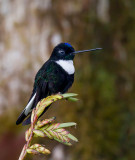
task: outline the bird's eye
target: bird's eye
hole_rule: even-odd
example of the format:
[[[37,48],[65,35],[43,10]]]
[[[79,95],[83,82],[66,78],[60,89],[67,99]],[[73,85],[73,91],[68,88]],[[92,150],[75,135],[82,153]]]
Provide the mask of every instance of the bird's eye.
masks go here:
[[[58,51],[60,55],[64,55],[65,54],[64,50],[60,50]]]

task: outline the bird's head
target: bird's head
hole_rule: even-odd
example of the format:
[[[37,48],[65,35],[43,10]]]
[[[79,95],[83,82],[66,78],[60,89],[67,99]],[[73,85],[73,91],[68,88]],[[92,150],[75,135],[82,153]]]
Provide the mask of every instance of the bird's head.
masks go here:
[[[61,43],[57,45],[53,50],[52,54],[50,58],[54,60],[73,60],[75,55],[71,53],[75,52],[74,48],[68,43]]]
[[[73,60],[76,54],[79,53],[94,51],[99,49],[103,49],[102,48],[98,48],[86,50],[76,51],[75,50],[69,43],[61,43],[57,45],[53,50],[52,54],[50,58],[57,61],[58,60]]]

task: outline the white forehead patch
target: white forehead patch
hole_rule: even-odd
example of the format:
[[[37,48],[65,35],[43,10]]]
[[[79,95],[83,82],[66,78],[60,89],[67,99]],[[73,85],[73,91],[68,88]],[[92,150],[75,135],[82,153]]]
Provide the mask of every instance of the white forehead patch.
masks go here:
[[[74,65],[72,60],[59,60],[55,62],[62,67],[68,74],[74,74],[75,70]]]

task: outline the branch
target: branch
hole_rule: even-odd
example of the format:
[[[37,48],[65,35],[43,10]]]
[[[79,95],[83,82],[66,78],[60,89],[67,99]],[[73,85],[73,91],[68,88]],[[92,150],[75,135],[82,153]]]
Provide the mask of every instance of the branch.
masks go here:
[[[72,101],[77,101],[78,99],[74,97],[78,95],[77,94],[71,93],[65,93],[67,94],[60,95],[60,94],[49,96],[48,97],[43,99],[37,104],[36,108],[33,109],[31,117],[31,125],[29,129],[25,132],[25,137],[26,143],[23,148],[19,158],[19,160],[24,160],[25,156],[26,158],[27,153],[32,154],[38,154],[40,153],[45,154],[47,155],[51,153],[50,151],[43,146],[39,144],[35,144],[31,145],[31,141],[32,141],[34,135],[41,137],[48,137],[49,139],[53,139],[57,141],[66,145],[72,145],[71,140],[78,142],[77,138],[75,137],[66,130],[63,128],[66,127],[74,126],[77,124],[73,122],[65,123],[53,123],[55,119],[55,117],[49,118],[51,119],[46,119],[41,121],[39,120],[38,122],[38,119],[45,109],[48,106],[54,102],[61,99],[66,99]]]

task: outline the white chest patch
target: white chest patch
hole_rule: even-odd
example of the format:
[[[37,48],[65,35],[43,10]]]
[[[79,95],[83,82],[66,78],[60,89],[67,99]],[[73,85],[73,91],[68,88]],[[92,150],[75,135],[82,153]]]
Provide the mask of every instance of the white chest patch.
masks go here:
[[[75,70],[74,65],[72,60],[59,60],[55,62],[62,67],[68,74],[74,74]]]

